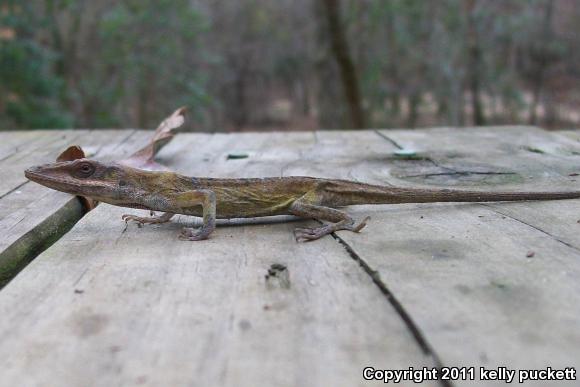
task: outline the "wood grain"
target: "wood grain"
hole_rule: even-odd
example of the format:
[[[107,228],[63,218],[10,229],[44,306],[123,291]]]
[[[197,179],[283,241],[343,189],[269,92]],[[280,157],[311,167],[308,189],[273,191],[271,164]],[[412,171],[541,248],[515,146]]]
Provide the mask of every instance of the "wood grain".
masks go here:
[[[410,330],[384,294],[341,245],[331,238],[308,244],[296,244],[291,230],[300,223],[225,222],[208,241],[190,243],[176,240],[180,227],[192,221],[183,217],[168,225],[138,227],[121,222],[120,215],[130,210],[101,205],[82,219],[69,233],[42,254],[0,292],[0,312],[4,317],[0,322],[0,357],[6,359],[2,373],[3,383],[25,385],[100,385],[279,386],[363,386],[362,371],[365,366],[384,368],[433,367],[436,363],[431,353],[425,353]],[[183,135],[160,153],[161,161],[184,173],[217,176],[277,176],[301,163],[302,153],[316,145],[315,134],[250,134],[234,135]],[[249,155],[241,159],[227,159],[232,153]]]
[[[578,366],[580,342],[580,290],[577,279],[580,272],[579,202],[575,200],[564,201],[474,204],[430,204],[387,206],[361,206],[350,211],[358,218],[372,214],[372,221],[360,235],[340,231],[339,236],[378,277],[395,296],[446,365],[523,368],[562,367]],[[537,189],[541,190],[580,189],[580,184],[568,175],[580,167],[580,159],[576,154],[578,144],[533,128],[480,128],[462,131],[443,128],[417,131],[383,131],[386,144],[417,151],[420,160],[396,161],[380,178],[372,168],[361,167],[367,163],[363,155],[352,166],[359,171],[371,171],[364,180],[377,183],[387,180],[396,185],[402,185],[479,188],[487,190],[514,189]],[[509,175],[459,174],[455,171],[511,172],[520,178],[514,181]],[[333,138],[333,132],[322,134]]]
[[[26,264],[63,235],[84,215],[85,211],[79,201],[70,195],[50,190],[28,181],[24,176],[24,170],[31,166],[55,161],[57,155],[69,146],[75,144],[82,145],[89,156],[103,159],[127,156],[144,144],[151,133],[146,131],[125,130],[121,131],[96,131],[81,130],[71,131],[0,132],[0,140],[13,145],[12,151],[0,147],[0,170],[0,232],[3,236],[0,242],[0,287],[22,269]]]
[[[361,379],[364,366],[386,369],[441,366],[508,367],[512,369],[579,366],[580,353],[580,236],[580,201],[568,200],[547,202],[414,204],[351,207],[347,210],[358,219],[371,214],[370,224],[359,234],[344,232],[312,243],[296,244],[291,233],[294,227],[315,222],[281,223],[293,219],[279,218],[222,222],[209,241],[190,243],[176,240],[180,228],[195,221],[181,216],[174,223],[140,228],[120,222],[120,214],[136,211],[102,205],[82,219],[70,232],[39,256],[0,293],[0,356],[5,360],[0,385],[67,385],[312,386],[349,386],[378,385]],[[161,162],[184,174],[220,177],[250,177],[302,175],[344,178],[372,183],[424,187],[449,187],[491,190],[580,189],[580,137],[574,132],[551,133],[528,127],[491,127],[487,128],[279,133],[203,134],[182,135],[159,154]],[[452,385],[470,385],[475,383],[457,381]],[[0,154],[12,152],[0,145]]]

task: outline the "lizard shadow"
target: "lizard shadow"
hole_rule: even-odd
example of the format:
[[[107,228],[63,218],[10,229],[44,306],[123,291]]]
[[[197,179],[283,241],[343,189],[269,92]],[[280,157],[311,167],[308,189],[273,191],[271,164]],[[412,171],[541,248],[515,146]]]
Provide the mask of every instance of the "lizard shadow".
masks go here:
[[[281,224],[284,223],[306,221],[310,220],[290,215],[279,215],[275,216],[248,218],[216,219],[216,227],[236,227],[250,225]],[[180,229],[185,226],[190,227],[198,227],[202,225],[202,218],[200,217],[181,215],[177,215],[175,219],[163,225],[158,225],[158,227],[165,227],[169,229]]]

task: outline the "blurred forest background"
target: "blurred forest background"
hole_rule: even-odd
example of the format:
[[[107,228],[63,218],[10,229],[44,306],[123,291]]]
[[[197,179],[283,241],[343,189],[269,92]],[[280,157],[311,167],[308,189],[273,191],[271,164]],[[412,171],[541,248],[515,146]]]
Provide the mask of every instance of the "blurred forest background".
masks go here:
[[[580,127],[580,0],[237,0],[233,1],[183,0],[0,0],[0,129],[33,128],[53,128],[154,127],[178,106],[187,105],[191,111],[188,129],[212,131],[332,129],[339,128],[449,126],[508,124],[534,124],[549,128]]]

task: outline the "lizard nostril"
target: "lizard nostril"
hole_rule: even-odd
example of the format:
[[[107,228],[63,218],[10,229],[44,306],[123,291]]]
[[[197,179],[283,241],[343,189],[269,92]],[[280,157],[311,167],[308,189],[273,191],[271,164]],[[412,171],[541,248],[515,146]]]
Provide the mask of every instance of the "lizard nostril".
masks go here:
[[[34,175],[34,174],[38,174],[43,169],[39,166],[34,166],[29,168],[24,171],[25,176],[28,178]]]
[[[29,168],[27,169],[26,169],[24,173],[25,175],[25,177],[30,178],[32,173],[34,173],[34,168]]]

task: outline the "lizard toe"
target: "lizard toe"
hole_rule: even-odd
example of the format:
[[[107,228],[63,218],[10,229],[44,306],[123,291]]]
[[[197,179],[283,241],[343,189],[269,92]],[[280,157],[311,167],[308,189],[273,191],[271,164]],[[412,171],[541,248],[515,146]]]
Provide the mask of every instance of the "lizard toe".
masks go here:
[[[124,220],[127,224],[130,221],[134,221],[139,222],[140,220],[140,218],[133,215],[127,214],[121,216],[122,220]]]
[[[199,232],[198,230],[191,228],[183,228],[179,237],[180,240],[197,241],[207,239],[208,235],[205,233]]]
[[[193,235],[189,236],[181,235],[179,237],[180,240],[189,241],[198,241],[202,240],[207,239],[207,237],[202,235]]]
[[[295,228],[294,231],[295,234],[312,234],[316,233],[316,229],[312,228]]]
[[[305,242],[314,240],[318,239],[327,234],[326,230],[316,229],[296,229],[294,232],[296,241],[299,242]]]
[[[350,231],[357,232],[357,233],[361,231],[367,224],[367,222],[372,218],[369,216],[367,216],[357,225],[351,228]]]
[[[296,238],[296,241],[300,243],[312,241],[320,238],[320,236],[312,235],[303,235]]]

